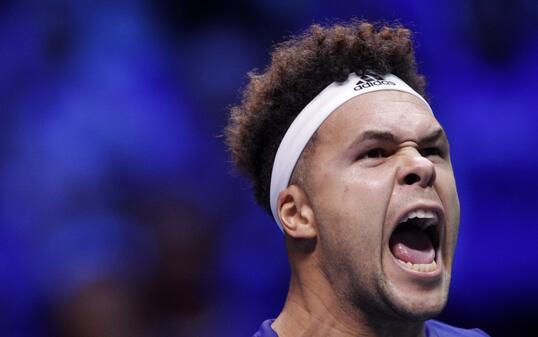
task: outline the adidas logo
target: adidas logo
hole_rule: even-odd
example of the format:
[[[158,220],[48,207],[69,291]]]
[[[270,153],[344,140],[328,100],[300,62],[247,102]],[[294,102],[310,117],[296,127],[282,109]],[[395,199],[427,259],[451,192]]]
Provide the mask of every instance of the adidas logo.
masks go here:
[[[354,90],[357,91],[367,88],[375,86],[384,85],[396,85],[394,82],[385,80],[383,77],[375,73],[371,72],[365,72],[360,76],[360,80],[355,84]]]

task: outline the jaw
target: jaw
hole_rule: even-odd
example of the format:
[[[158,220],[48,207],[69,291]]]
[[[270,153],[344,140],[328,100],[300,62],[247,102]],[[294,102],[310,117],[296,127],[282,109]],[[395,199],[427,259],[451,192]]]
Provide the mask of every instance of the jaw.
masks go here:
[[[444,258],[443,249],[438,249],[435,260],[437,265],[436,270],[418,271],[411,267],[407,266],[396,258],[391,252],[386,244],[382,256],[382,264],[385,283],[384,281],[381,285],[382,289],[380,289],[393,311],[403,318],[413,320],[424,320],[438,315],[444,308],[447,301],[450,278],[450,268]]]

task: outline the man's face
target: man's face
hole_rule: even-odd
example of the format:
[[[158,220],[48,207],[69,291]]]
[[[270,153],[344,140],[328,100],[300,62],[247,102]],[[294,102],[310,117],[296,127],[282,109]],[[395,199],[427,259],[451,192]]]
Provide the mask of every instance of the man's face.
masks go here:
[[[446,304],[452,263],[460,217],[459,203],[450,159],[448,142],[440,125],[426,105],[413,95],[395,91],[378,91],[353,98],[334,111],[319,129],[313,151],[308,158],[307,193],[313,208],[318,229],[319,264],[341,299],[377,317],[381,315],[399,320],[421,320],[438,314]]]

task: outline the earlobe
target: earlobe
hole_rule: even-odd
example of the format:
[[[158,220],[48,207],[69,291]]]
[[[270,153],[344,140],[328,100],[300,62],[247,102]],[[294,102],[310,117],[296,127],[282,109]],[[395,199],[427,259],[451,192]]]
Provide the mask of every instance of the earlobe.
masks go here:
[[[313,210],[304,191],[296,185],[291,185],[281,192],[278,199],[279,207],[279,215],[283,229],[290,237],[297,239],[307,239],[314,238],[317,234],[315,219]]]

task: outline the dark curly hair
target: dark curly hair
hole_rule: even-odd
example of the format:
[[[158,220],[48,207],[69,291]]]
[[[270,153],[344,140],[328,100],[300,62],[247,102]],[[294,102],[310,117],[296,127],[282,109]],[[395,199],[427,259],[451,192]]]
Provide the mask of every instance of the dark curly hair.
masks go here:
[[[354,20],[348,23],[343,23],[325,27],[318,25],[313,25],[305,32],[275,46],[271,56],[271,63],[262,74],[254,70],[249,73],[250,82],[244,91],[241,104],[231,108],[229,123],[225,130],[226,141],[235,164],[252,182],[256,201],[271,215],[269,197],[271,173],[275,155],[283,136],[298,113],[319,93],[332,82],[346,80],[351,71],[362,75],[367,69],[381,74],[392,73],[399,77],[424,97],[425,80],[423,76],[417,73],[415,57],[411,37],[411,31],[398,25],[374,25],[364,21]],[[300,165],[312,145],[312,139],[301,156],[292,177],[293,182]]]

